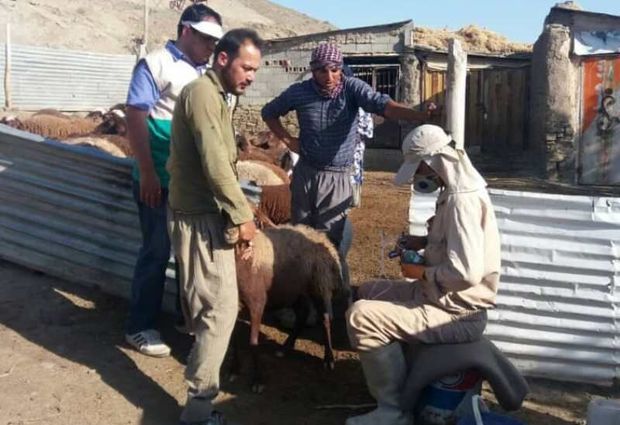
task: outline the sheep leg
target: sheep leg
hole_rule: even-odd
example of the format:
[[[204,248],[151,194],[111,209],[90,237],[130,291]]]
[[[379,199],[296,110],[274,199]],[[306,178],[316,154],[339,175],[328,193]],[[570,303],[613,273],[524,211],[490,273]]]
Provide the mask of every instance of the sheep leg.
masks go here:
[[[331,330],[331,323],[333,315],[331,299],[326,298],[322,300],[315,300],[315,304],[319,317],[323,316],[323,326],[324,348],[324,360],[323,360],[325,368],[333,371],[335,367],[335,360],[333,352],[333,348]]]
[[[288,353],[294,350],[295,343],[301,332],[305,326],[309,315],[310,309],[310,301],[306,296],[301,296],[295,303],[293,306],[295,313],[295,322],[294,327],[284,344],[284,350]]]
[[[229,348],[230,356],[229,379],[230,382],[234,382],[240,375],[241,370],[240,347],[241,346],[240,341],[241,336],[239,330],[239,322],[237,322],[233,331],[231,342]]]
[[[252,391],[258,394],[263,392],[265,387],[262,368],[261,370],[259,355],[259,343],[260,327],[266,302],[266,295],[258,299],[253,300],[253,306],[249,308],[250,316],[250,349],[252,361]]]

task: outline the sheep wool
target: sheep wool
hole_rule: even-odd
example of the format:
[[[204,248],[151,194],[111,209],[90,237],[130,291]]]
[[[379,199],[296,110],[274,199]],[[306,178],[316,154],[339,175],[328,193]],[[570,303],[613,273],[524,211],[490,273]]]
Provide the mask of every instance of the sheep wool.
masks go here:
[[[289,180],[285,171],[272,164],[260,161],[250,160],[252,161],[237,161],[237,171],[239,180],[254,181],[258,186],[271,185],[277,185],[288,184]]]
[[[243,280],[245,276],[262,277],[264,286],[269,294],[269,305],[273,307],[291,306],[299,294],[305,293],[326,299],[332,299],[334,293],[343,290],[339,257],[334,246],[324,234],[304,225],[281,225],[258,232],[254,240],[254,253],[249,270],[240,270],[240,268],[248,268],[244,261],[237,261],[238,280]],[[240,282],[241,286],[246,282]]]
[[[291,195],[290,186],[287,184],[271,186],[273,185],[262,186],[262,191],[258,208],[259,212],[263,214],[269,218],[271,222],[277,225],[289,222],[291,217]]]

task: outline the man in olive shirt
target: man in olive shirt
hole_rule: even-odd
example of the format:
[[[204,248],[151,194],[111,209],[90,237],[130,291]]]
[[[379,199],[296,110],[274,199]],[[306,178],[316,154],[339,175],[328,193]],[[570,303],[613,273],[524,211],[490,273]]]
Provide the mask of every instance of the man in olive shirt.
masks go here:
[[[181,424],[201,424],[216,425],[225,423],[222,415],[213,410],[212,402],[219,390],[219,374],[238,312],[238,297],[235,267],[235,249],[247,260],[252,254],[252,240],[256,231],[252,213],[239,185],[236,170],[237,153],[230,111],[226,100],[228,94],[241,95],[253,81],[260,62],[262,41],[254,30],[236,29],[225,34],[215,49],[213,67],[202,77],[189,84],[182,90],[173,114],[170,156],[166,167],[170,175],[169,192],[169,229],[172,245],[179,263],[181,299],[182,308],[189,330],[195,334],[195,341],[188,360],[185,376],[189,386],[187,402],[181,416]],[[225,241],[224,230],[232,225],[238,227],[238,242],[233,246]]]

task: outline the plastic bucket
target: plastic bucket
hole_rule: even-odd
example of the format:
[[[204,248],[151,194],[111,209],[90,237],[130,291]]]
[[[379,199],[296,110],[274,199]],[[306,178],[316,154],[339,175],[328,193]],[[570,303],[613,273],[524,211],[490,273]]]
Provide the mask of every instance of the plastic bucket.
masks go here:
[[[468,402],[473,395],[479,394],[482,380],[479,372],[475,370],[470,370],[447,376],[434,382],[425,388],[421,394],[416,409],[417,423],[432,425],[446,425],[455,422],[455,412],[461,403],[465,401]]]
[[[475,395],[471,398],[473,417],[461,418],[456,425],[524,425],[521,421],[507,416],[491,412],[490,413],[479,395]],[[481,405],[484,411],[480,411]]]

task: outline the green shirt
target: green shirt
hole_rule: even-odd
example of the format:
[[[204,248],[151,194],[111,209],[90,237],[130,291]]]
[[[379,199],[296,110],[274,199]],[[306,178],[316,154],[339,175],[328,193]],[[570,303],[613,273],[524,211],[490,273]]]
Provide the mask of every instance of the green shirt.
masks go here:
[[[171,120],[161,119],[157,119],[150,116],[146,120],[149,136],[149,141],[154,168],[156,173],[159,178],[162,187],[168,187],[169,181],[169,176],[166,170],[166,163],[169,155],[169,151],[171,124]],[[139,169],[136,162],[135,161],[132,172],[133,180],[140,181],[140,176]]]
[[[226,100],[226,94],[214,70],[209,70],[205,75],[190,83],[182,90],[175,107],[172,120],[170,154],[167,164],[167,170],[170,174],[169,195],[169,205],[173,210],[190,214],[227,212],[233,224],[237,225],[253,220],[253,214],[239,184],[236,170],[237,150],[230,112]]]

